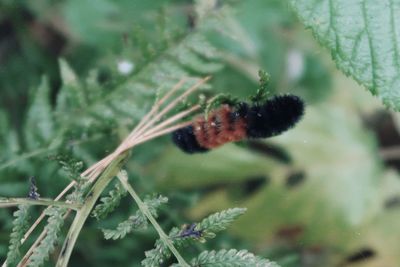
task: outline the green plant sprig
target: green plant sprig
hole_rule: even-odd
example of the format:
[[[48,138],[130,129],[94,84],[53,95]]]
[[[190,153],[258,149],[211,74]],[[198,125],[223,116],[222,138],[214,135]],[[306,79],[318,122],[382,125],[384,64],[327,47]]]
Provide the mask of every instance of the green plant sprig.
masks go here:
[[[20,205],[34,205],[49,206],[53,206],[67,208],[74,210],[78,210],[81,206],[81,205],[74,203],[70,203],[62,201],[55,201],[51,199],[41,198],[35,200],[27,198],[0,198],[0,208],[10,207]]]
[[[266,101],[269,95],[268,88],[270,79],[270,75],[265,71],[263,70],[259,70],[258,74],[259,78],[259,87],[254,95],[250,96],[250,100],[254,103],[261,103]]]
[[[173,243],[168,236],[162,229],[160,225],[159,225],[150,211],[148,207],[140,198],[132,187],[128,182],[127,175],[123,173],[121,173],[117,176],[125,188],[132,197],[138,206],[141,211],[147,218],[156,230],[160,237],[162,241],[171,251],[177,259],[180,266],[185,267],[191,267],[184,259],[180,254],[173,244]]]
[[[111,181],[114,176],[119,172],[126,159],[130,152],[124,152],[115,159],[105,170],[98,179],[87,196],[82,208],[78,211],[74,220],[67,235],[59,256],[56,266],[59,267],[66,267],[68,263],[77,239],[82,228],[97,200],[100,195],[106,187]]]

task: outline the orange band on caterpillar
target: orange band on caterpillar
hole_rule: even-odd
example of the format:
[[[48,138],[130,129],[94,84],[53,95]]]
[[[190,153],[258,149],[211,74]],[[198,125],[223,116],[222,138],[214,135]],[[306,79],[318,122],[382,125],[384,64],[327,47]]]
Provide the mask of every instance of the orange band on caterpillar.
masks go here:
[[[209,149],[217,147],[227,142],[239,141],[247,137],[246,127],[246,123],[243,117],[237,117],[231,118],[234,113],[233,108],[227,105],[223,105],[222,107],[216,110],[211,112],[207,120],[202,116],[197,117],[194,121],[193,126],[194,130],[194,134],[198,143],[201,147]]]
[[[299,97],[292,95],[283,95],[281,96],[276,96],[260,104],[255,104],[251,106],[243,102],[235,107],[227,105],[223,105],[209,114],[207,120],[204,116],[200,116],[194,119],[192,124],[184,128],[179,129],[172,133],[172,138],[175,144],[182,150],[187,153],[193,153],[204,152],[222,145],[228,142],[233,142],[242,140],[248,138],[265,138],[277,135],[293,127],[301,118],[304,112],[304,103]]]

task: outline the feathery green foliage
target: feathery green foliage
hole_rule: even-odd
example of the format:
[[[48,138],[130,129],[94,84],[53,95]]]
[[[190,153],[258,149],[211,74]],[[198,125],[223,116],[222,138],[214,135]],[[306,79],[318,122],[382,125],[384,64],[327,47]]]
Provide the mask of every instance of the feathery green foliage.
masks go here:
[[[246,208],[234,208],[230,209],[215,213],[202,220],[196,227],[199,230],[201,230],[211,234],[224,230],[238,218],[236,217],[238,217],[246,212]]]
[[[200,237],[187,236],[181,237],[180,234],[181,230],[176,227],[172,228],[168,236],[173,242],[176,247],[182,247],[187,245],[191,243],[196,240],[201,241],[205,238],[215,238],[215,233],[226,229],[236,218],[244,213],[247,210],[243,208],[233,208],[224,211],[218,212],[209,216],[196,225],[196,230],[200,231]],[[154,249],[145,252],[146,258],[142,261],[142,265],[148,267],[152,266],[156,266],[163,262],[171,256],[171,253],[165,243],[161,239],[157,239]]]
[[[61,168],[66,174],[69,179],[74,180],[79,180],[80,178],[80,174],[83,168],[83,162],[75,159],[69,156],[56,156],[55,158],[61,166]]]
[[[13,222],[13,227],[12,232],[10,236],[9,247],[7,258],[8,265],[12,266],[18,258],[20,254],[21,239],[22,239],[26,230],[29,225],[29,205],[19,205],[18,210],[13,213],[15,218]]]
[[[44,145],[48,145],[54,133],[54,123],[52,110],[49,97],[50,91],[48,81],[46,77],[42,77],[42,80],[33,98],[33,101],[28,112],[27,119],[25,126],[25,143],[29,149],[34,149]]]
[[[259,88],[255,94],[256,95],[251,96],[250,99],[253,102],[262,102],[266,100],[268,96],[268,87],[270,79],[270,78],[269,74],[265,71],[263,70],[259,70],[258,72],[259,80],[259,84],[260,84]]]
[[[35,248],[29,262],[28,267],[38,267],[42,265],[49,257],[50,253],[54,251],[56,243],[57,243],[62,227],[64,223],[64,219],[63,217],[67,211],[67,208],[50,207],[45,212],[48,217],[47,224],[44,229],[47,233],[43,240],[41,242],[39,246]]]
[[[147,223],[142,216],[131,215],[128,219],[124,221],[119,223],[116,229],[102,229],[104,236],[105,239],[112,239],[114,240],[123,238],[134,230],[137,229],[141,229],[147,227]]]
[[[143,229],[147,228],[148,224],[147,218],[145,216],[139,209],[135,214],[131,216],[126,220],[118,224],[117,229],[102,229],[105,239],[112,239],[114,240],[124,238],[128,234],[135,230]],[[154,198],[146,197],[143,201],[153,216],[156,218],[158,217],[157,210],[161,204],[167,203],[168,199],[162,196],[152,197]]]
[[[81,204],[84,200],[84,198],[89,189],[90,189],[91,183],[90,181],[82,177],[81,177],[80,173],[83,168],[83,162],[75,159],[70,156],[66,155],[61,155],[54,158],[56,159],[61,166],[61,170],[65,173],[68,179],[75,181],[74,190],[69,194],[66,197],[67,200],[73,202]]]
[[[153,249],[145,252],[145,256],[146,258],[141,262],[142,266],[149,267],[153,266],[157,266],[161,264],[167,259],[171,257],[171,253],[167,245],[161,239],[157,239],[155,243],[155,245]],[[168,236],[173,242],[174,246],[179,247],[190,240],[189,238],[177,239],[175,239],[178,235],[180,231],[177,227],[173,227],[175,228],[172,228]]]
[[[207,118],[208,116],[208,114],[213,110],[219,107],[224,104],[227,104],[233,106],[239,103],[239,99],[229,94],[217,94],[210,102],[205,105],[204,109],[204,113]]]
[[[156,197],[146,196],[143,201],[147,208],[153,216],[158,217],[158,209],[161,205],[166,203],[168,202],[168,198],[164,196],[160,195]]]
[[[202,252],[199,256],[191,261],[191,266],[196,267],[210,266],[227,267],[240,267],[244,266],[257,267],[280,267],[275,263],[254,255],[246,250],[242,250],[230,249],[231,250],[210,251],[206,251]],[[175,267],[180,266],[178,265],[174,265]]]
[[[71,203],[71,215],[83,207],[87,216],[92,212],[88,205],[92,184],[79,177],[79,161],[88,167],[111,152],[151,107],[180,79],[189,76],[186,84],[176,94],[180,94],[200,77],[211,75],[212,79],[201,90],[201,108],[207,112],[227,101],[222,96],[232,95],[241,100],[262,101],[271,94],[293,93],[303,98],[307,107],[303,121],[286,134],[259,142],[243,141],[239,145],[230,144],[200,155],[186,155],[171,145],[170,138],[163,137],[135,148],[132,159],[126,162],[126,169],[139,174],[144,179],[132,179],[132,188],[169,195],[170,202],[156,222],[148,204],[135,200],[153,221],[146,219],[138,212],[127,215],[129,201],[121,201],[112,216],[88,223],[86,214],[80,221],[83,227],[78,243],[66,246],[72,252],[69,265],[106,267],[112,264],[126,266],[139,263],[154,237],[146,231],[130,239],[118,240],[138,226],[152,224],[161,238],[144,261],[148,266],[166,265],[176,258],[183,267],[181,254],[203,266],[224,266],[234,263],[244,265],[238,251],[220,251],[219,246],[245,248],[288,267],[348,265],[346,261],[362,247],[368,248],[373,255],[354,265],[397,266],[400,261],[398,197],[400,192],[398,155],[398,115],[383,109],[382,105],[350,79],[337,72],[323,47],[327,47],[339,68],[368,88],[388,105],[398,110],[398,49],[399,31],[397,14],[400,10],[399,1],[343,0],[296,1],[266,0],[238,1],[234,0],[156,1],[69,0],[65,1],[0,1],[0,28],[3,34],[0,43],[0,89],[0,196],[14,203],[39,204],[17,196],[26,196],[26,177],[36,176],[40,195],[45,198],[41,205],[50,205],[49,197],[57,195],[72,178],[77,183],[72,194],[54,204]],[[208,214],[235,206],[248,207],[248,212],[231,227],[234,239],[229,234],[215,236],[216,231],[225,227],[223,223],[214,225],[210,220],[219,221],[219,217],[204,219]],[[119,239],[104,247],[108,241],[98,242],[98,228],[115,224],[116,229],[109,230],[109,237]],[[11,213],[0,209],[0,223],[6,232],[11,232]],[[198,97],[193,96],[179,104],[167,117],[192,106]],[[312,30],[321,47],[308,35],[290,10],[290,4],[302,23]],[[0,259],[6,259],[8,238],[0,234]],[[28,247],[47,222],[41,222],[22,247]],[[55,256],[41,266],[55,266]],[[207,108],[208,99],[220,95],[213,104]],[[107,190],[101,194],[120,199]],[[302,178],[294,184],[292,177],[297,175]],[[201,222],[179,227],[187,221]],[[163,228],[172,229],[166,238]],[[216,236],[211,242],[197,243]],[[173,251],[170,242],[181,249]],[[205,262],[199,263],[201,250]],[[258,69],[266,69],[257,76]]]
[[[101,203],[96,205],[96,206],[92,212],[92,216],[99,220],[104,218],[110,213],[115,210],[116,207],[120,204],[120,200],[127,194],[126,190],[123,187],[119,182],[117,182],[112,190],[109,191],[108,196],[102,197],[100,200]]]
[[[82,178],[79,178],[76,183],[75,183],[73,192],[67,195],[66,198],[69,201],[76,203],[82,204],[86,195],[90,189],[92,184],[91,182]]]
[[[204,36],[205,31],[209,28],[209,21],[205,18],[199,22],[198,29],[190,32],[171,34],[174,32],[172,24],[164,26],[172,28],[168,34],[167,30],[161,35],[157,36],[156,42],[161,44],[150,57],[144,57],[149,53],[142,53],[142,58],[137,58],[137,65],[134,75],[122,78],[120,74],[115,74],[107,85],[99,82],[101,78],[99,71],[92,71],[86,82],[80,80],[73,69],[69,65],[65,59],[59,61],[62,84],[61,88],[57,95],[55,108],[49,104],[50,94],[45,77],[37,90],[36,96],[31,106],[24,137],[28,145],[26,150],[22,151],[11,160],[4,162],[0,165],[0,170],[13,165],[35,155],[45,154],[71,145],[70,140],[83,138],[82,142],[107,135],[120,125],[131,126],[140,119],[150,107],[158,90],[164,91],[171,88],[180,78],[213,73],[221,69],[220,59],[217,50]],[[223,21],[223,13],[208,6],[209,10],[208,18],[215,17]],[[81,156],[86,155],[85,151],[77,152]],[[138,47],[146,50],[148,47]]]

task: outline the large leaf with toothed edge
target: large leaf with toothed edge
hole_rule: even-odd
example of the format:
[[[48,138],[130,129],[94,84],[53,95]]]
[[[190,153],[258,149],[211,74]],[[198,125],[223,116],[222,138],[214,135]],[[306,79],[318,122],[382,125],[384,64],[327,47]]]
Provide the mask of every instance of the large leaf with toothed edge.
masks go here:
[[[399,24],[400,0],[383,0],[379,1],[371,0],[290,0],[291,6],[305,26],[311,29],[316,39],[325,47],[329,49],[338,68],[364,86],[374,95],[380,98],[386,106],[398,111],[400,110],[400,28]]]

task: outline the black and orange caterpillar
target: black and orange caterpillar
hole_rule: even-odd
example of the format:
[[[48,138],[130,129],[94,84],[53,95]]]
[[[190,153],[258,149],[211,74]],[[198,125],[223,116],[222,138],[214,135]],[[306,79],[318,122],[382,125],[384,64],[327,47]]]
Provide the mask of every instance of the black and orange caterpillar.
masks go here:
[[[219,108],[209,113],[207,119],[202,115],[195,118],[191,125],[177,130],[172,133],[173,142],[183,151],[190,154],[194,153],[205,152],[229,142],[239,141],[248,138],[266,138],[278,135],[294,126],[301,118],[304,112],[304,103],[299,97],[292,95],[279,95],[271,98],[262,103],[257,103],[250,105],[244,102],[241,102],[235,106],[224,104]]]

